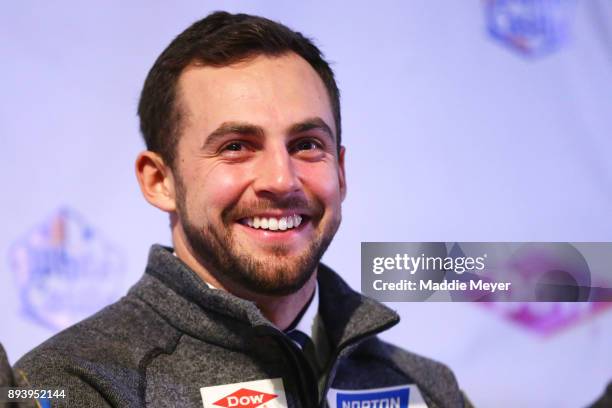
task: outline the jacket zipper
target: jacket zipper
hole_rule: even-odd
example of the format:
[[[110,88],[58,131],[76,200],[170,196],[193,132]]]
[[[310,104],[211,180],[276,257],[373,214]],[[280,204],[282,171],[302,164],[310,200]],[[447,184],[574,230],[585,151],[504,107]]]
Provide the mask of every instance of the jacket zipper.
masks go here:
[[[370,337],[382,332],[393,326],[398,322],[392,321],[385,325],[357,336],[348,341],[339,349],[335,352],[329,364],[329,370],[326,370],[328,374],[326,379],[324,388],[320,398],[319,408],[326,408],[327,393],[331,385],[331,382],[335,376],[335,372],[337,368],[337,364],[341,358],[348,354],[358,346],[358,344]]]
[[[299,385],[298,389],[300,394],[300,402],[305,403],[305,407],[315,407],[317,402],[318,390],[316,378],[314,382],[305,377],[299,362],[300,356],[292,349],[293,345],[281,334],[282,332],[264,326],[261,330],[269,333],[270,336],[276,340],[290,357],[299,380]],[[303,361],[301,365],[308,367],[307,361]],[[315,397],[311,397],[313,387],[316,392],[314,393]]]

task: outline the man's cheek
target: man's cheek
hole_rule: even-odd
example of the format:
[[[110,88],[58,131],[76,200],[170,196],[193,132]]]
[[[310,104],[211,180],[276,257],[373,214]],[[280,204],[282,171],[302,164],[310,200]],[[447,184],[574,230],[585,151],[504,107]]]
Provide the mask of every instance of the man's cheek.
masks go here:
[[[223,198],[232,199],[235,195],[240,193],[243,188],[248,184],[248,172],[246,172],[238,166],[224,166],[219,168],[215,171],[210,173],[206,180],[203,183],[203,185],[210,196],[210,199],[216,200],[219,198]]]
[[[312,180],[313,189],[317,192],[320,197],[326,201],[333,201],[341,199],[340,182],[338,172],[333,169],[326,168],[313,174]]]

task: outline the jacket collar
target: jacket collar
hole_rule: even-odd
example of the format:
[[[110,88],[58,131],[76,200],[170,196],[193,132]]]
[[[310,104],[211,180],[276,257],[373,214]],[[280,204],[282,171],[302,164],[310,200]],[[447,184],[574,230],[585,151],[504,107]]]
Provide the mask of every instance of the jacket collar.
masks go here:
[[[227,292],[209,288],[198,275],[179,259],[173,255],[171,249],[158,245],[153,245],[150,251],[148,263],[144,277],[129,291],[153,307],[168,323],[181,331],[200,339],[227,347],[243,349],[253,344],[252,338],[263,332],[279,331],[261,313],[254,303],[237,297]],[[332,348],[340,348],[354,339],[377,333],[397,323],[399,319],[397,314],[385,306],[352,290],[338,275],[325,265],[320,264],[318,271],[319,295],[319,311],[329,337]]]
[[[319,311],[329,338],[332,347],[338,349],[358,338],[371,334],[377,334],[399,323],[399,317],[397,313],[382,304],[351,289],[345,281],[327,266],[321,263],[318,270],[318,282],[320,286],[319,305]]]

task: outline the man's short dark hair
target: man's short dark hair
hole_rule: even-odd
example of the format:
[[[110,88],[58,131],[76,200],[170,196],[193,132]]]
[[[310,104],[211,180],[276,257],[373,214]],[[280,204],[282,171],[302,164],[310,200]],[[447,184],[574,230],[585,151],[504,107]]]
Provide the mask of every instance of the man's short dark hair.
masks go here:
[[[138,108],[140,127],[147,149],[158,153],[168,165],[173,166],[180,132],[181,111],[177,104],[177,85],[180,74],[190,63],[218,67],[227,66],[259,55],[278,56],[291,52],[296,53],[309,63],[322,79],[328,93],[337,131],[337,147],[340,148],[341,123],[339,91],[329,64],[324,60],[322,52],[309,39],[281,24],[261,17],[244,14],[232,14],[225,12],[215,12],[196,22],[175,38],[158,58],[149,72],[144,84]]]

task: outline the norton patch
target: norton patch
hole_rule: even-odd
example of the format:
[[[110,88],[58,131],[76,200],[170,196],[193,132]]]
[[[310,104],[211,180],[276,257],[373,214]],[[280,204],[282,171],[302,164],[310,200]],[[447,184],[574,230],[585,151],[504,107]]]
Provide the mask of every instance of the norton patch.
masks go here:
[[[204,408],[286,408],[287,404],[282,378],[276,378],[229,384],[200,388]]]
[[[331,408],[427,408],[420,392],[416,385],[404,385],[391,387],[371,389],[353,390],[330,389],[327,395],[328,403]]]

